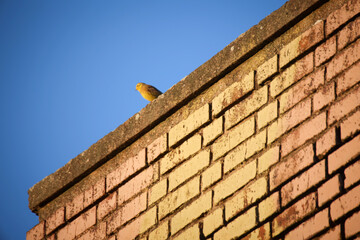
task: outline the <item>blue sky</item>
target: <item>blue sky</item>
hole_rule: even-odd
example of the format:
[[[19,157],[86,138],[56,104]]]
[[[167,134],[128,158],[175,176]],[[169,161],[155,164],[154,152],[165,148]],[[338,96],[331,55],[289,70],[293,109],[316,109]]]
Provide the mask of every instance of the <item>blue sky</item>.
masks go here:
[[[43,178],[52,173],[146,106],[147,102],[135,90],[136,82],[143,82],[151,84],[164,92],[209,59],[240,35],[286,2],[285,0],[226,0],[122,1],[66,0],[62,1],[36,0],[0,0],[0,105],[1,157],[0,180],[2,184],[0,203],[0,239],[24,239],[26,232],[38,223],[37,216],[28,209],[28,199],[27,190]]]

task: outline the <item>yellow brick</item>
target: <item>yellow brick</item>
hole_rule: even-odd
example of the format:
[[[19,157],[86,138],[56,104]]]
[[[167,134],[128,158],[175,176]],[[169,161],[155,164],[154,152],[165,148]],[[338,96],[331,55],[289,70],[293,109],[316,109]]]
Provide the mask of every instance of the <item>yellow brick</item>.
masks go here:
[[[227,152],[242,142],[253,134],[255,130],[255,124],[254,117],[251,117],[251,118],[240,124],[224,134],[212,144],[213,160],[215,160],[222,156]]]
[[[207,104],[202,107],[191,114],[186,119],[182,121],[172,128],[170,129],[169,134],[169,146],[171,147],[179,141],[181,140],[189,134],[200,127],[207,122],[210,121],[210,109],[209,104]]]
[[[221,208],[219,208],[217,209],[205,217],[203,221],[203,232],[205,236],[207,236],[213,232],[216,229],[223,225],[223,209]]]
[[[258,84],[260,84],[265,80],[269,78],[278,72],[278,55],[275,55],[260,66],[258,68],[256,72],[256,76]]]
[[[217,203],[239,189],[255,177],[256,173],[256,161],[252,161],[243,167],[235,171],[229,176],[216,185],[214,189],[214,201],[215,205]]]
[[[208,187],[217,181],[221,178],[221,162],[217,162],[203,172],[202,174],[202,178],[201,182],[202,190],[206,189]]]
[[[268,170],[270,166],[279,161],[279,146],[275,146],[268,150],[261,156],[258,159],[258,173],[262,173],[264,171]]]
[[[208,150],[203,150],[193,157],[188,161],[177,167],[174,171],[169,174],[169,191],[170,191],[175,188],[207,166],[209,165],[210,159],[210,151]]]
[[[149,240],[166,240],[168,237],[168,226],[169,222],[168,221],[161,223],[158,227],[149,234]]]
[[[253,89],[254,89],[254,71],[252,71],[244,77],[239,81],[234,83],[227,88],[216,97],[213,99],[212,104],[212,116],[216,116],[223,110],[228,106],[240,98]]]
[[[253,203],[266,194],[267,190],[267,182],[265,177],[262,177],[250,185],[243,189],[237,193],[230,199],[225,202],[225,219],[228,220],[235,215],[244,209],[249,205]]]
[[[238,237],[246,232],[256,225],[256,216],[255,207],[253,207],[228,224],[227,226],[221,229],[217,232],[214,235],[214,240],[228,240]]]
[[[182,204],[186,202],[200,193],[199,187],[200,181],[200,177],[195,177],[197,178],[193,179],[183,186],[176,190],[176,191],[169,194],[161,201],[160,201],[158,205],[159,209],[159,218],[162,218],[177,208]]]
[[[244,239],[249,240],[260,240],[258,239],[265,240],[269,240],[271,239],[270,226],[270,222],[266,223],[260,227],[257,228],[250,233],[244,237]]]
[[[230,128],[254,112],[266,103],[268,98],[268,86],[265,86],[260,89],[256,91],[255,91],[248,97],[242,101],[225,112],[225,129],[229,129]]]
[[[270,196],[261,202],[260,201],[259,208],[259,220],[262,221],[264,220],[280,209],[279,194],[277,191]]]
[[[273,101],[273,102],[269,104],[259,111],[258,110],[257,124],[259,129],[260,129],[265,126],[271,121],[277,118],[278,114],[277,113],[277,107],[278,103],[277,101]]]
[[[222,116],[217,119],[216,119],[208,126],[204,128],[203,133],[203,145],[205,146],[209,144],[212,141],[223,133],[223,116]]]
[[[195,225],[187,229],[176,237],[172,239],[177,240],[195,240],[200,239],[200,232],[199,227],[196,223]]]
[[[148,201],[150,205],[155,202],[161,198],[166,195],[167,187],[167,179],[163,179],[150,188],[149,193]]]
[[[167,154],[160,160],[160,173],[163,174],[172,168],[176,165],[184,160],[201,149],[201,136],[199,135],[195,135],[189,139],[182,144],[178,147]]]
[[[188,206],[176,214],[171,220],[171,228],[172,234],[174,234],[198,217],[202,214],[211,209],[211,201],[212,195],[211,191],[208,191],[208,192],[202,195]]]

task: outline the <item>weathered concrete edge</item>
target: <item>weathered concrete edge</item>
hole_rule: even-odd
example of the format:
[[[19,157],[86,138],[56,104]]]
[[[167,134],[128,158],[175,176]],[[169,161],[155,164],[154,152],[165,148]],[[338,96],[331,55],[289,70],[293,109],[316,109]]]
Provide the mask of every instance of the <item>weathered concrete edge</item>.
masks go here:
[[[264,45],[287,27],[294,24],[303,17],[309,10],[328,1],[326,0],[290,0],[277,10],[272,13],[257,24],[241,35],[217,54],[175,85],[156,100],[152,102],[113,131],[105,136],[82,153],[70,161],[63,167],[46,177],[29,189],[29,207],[34,213],[39,208],[63,192],[123,149],[138,138],[171,113],[174,109],[190,100],[199,92],[207,86],[213,83],[239,63],[247,58],[250,54],[264,46]]]

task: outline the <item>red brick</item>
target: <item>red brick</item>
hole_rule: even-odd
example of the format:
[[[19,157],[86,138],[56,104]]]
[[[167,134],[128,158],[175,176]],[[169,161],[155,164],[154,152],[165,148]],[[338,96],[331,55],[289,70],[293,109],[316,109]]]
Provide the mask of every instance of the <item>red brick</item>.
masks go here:
[[[117,192],[115,192],[113,193],[99,203],[98,206],[97,213],[98,219],[101,219],[116,208],[117,204]]]
[[[325,160],[323,160],[312,167],[308,170],[297,177],[287,184],[281,189],[282,205],[283,206],[287,205],[289,202],[315,185],[321,181],[325,179]]]
[[[146,188],[150,185],[158,178],[158,174],[156,165],[153,165],[143,171],[118,189],[118,203],[119,205],[141,191]]]
[[[360,232],[360,226],[359,228],[360,218],[360,212],[357,212],[355,213],[345,221],[345,236],[348,238]]]
[[[258,228],[257,228],[247,235],[246,236],[241,239],[243,240],[270,240],[271,238],[270,227],[270,223],[266,223]]]
[[[313,111],[315,112],[321,109],[326,106],[333,101],[334,101],[335,97],[335,86],[334,82],[329,83],[331,84],[327,84],[327,85],[322,87],[314,94],[313,99]]]
[[[87,240],[91,239],[96,240],[101,240],[106,239],[106,222],[101,222],[94,228],[92,228],[79,238],[77,239],[80,240]]]
[[[337,86],[336,91],[338,96],[339,95],[357,83],[360,82],[360,73],[359,75],[360,69],[360,61],[352,66],[346,71],[337,78]]]
[[[66,204],[66,218],[67,220],[71,218],[78,213],[84,209],[84,194],[82,191],[79,195],[75,196],[73,200],[70,202]]]
[[[45,228],[45,223],[46,222],[42,221],[31,229],[26,233],[26,240],[40,240],[44,238],[45,236],[45,231],[44,226]]]
[[[360,135],[359,135],[353,139],[331,154],[329,155],[328,160],[328,169],[330,175],[332,173],[344,165],[349,162],[360,154]]]
[[[324,234],[317,238],[314,239],[318,240],[341,240],[341,232],[340,225],[337,225],[337,226],[331,229]]]
[[[164,134],[150,144],[147,148],[147,158],[149,163],[150,163],[157,159],[157,157],[166,152],[167,150],[167,134]]]
[[[318,189],[318,205],[321,206],[323,205],[335,196],[340,193],[340,188],[339,175],[336,175],[326,182],[321,186]]]
[[[360,130],[360,110],[359,110],[350,116],[345,121],[340,124],[341,132],[341,139],[343,140],[350,136],[359,130]]]
[[[92,186],[84,192],[84,208],[90,205],[101,197],[105,194],[105,178],[101,178],[100,180],[95,183],[96,184]]]
[[[355,21],[351,22],[343,29],[339,32],[338,37],[338,48],[341,49],[345,47],[351,42],[355,40],[360,34],[360,18],[357,18]]]
[[[360,59],[360,39],[359,39],[334,57],[329,63],[327,67],[327,75],[326,73],[327,80],[331,79],[341,72],[349,67],[359,59]]]
[[[293,150],[297,148],[318,134],[323,130],[326,129],[326,115],[325,111],[314,118],[304,123],[295,129],[288,135],[284,138],[281,144],[282,156],[285,156]]]
[[[345,181],[344,183],[346,189],[355,183],[360,180],[360,161],[358,161],[356,162],[347,168],[345,170]]]
[[[350,0],[344,5],[339,9],[333,12],[327,17],[326,22],[326,34],[328,35],[332,33],[335,30],[354,16],[358,13],[360,12],[360,5],[359,0]]]
[[[334,221],[341,217],[345,214],[352,210],[360,205],[360,185],[348,192],[344,195],[337,199],[332,202],[330,206],[330,212],[332,220]]]
[[[270,190],[272,190],[300,171],[313,163],[314,154],[313,149],[311,145],[308,145],[298,152],[284,161],[280,162],[271,169],[269,177],[270,177],[269,182],[270,180]]]
[[[316,152],[318,156],[322,156],[328,152],[331,148],[335,146],[336,142],[336,138],[335,127],[334,127],[330,129],[317,140],[316,145]]]
[[[279,234],[289,227],[314,211],[316,207],[316,197],[314,193],[311,193],[288,208],[276,217],[274,219],[272,222],[273,230],[273,237],[277,236]]]
[[[318,87],[324,83],[324,69],[320,69],[307,77],[306,78],[295,85],[286,92],[281,95],[279,99],[280,105],[280,113],[282,113],[286,111],[306,97],[317,89],[318,89]]]
[[[107,192],[111,190],[116,186],[132,175],[140,169],[145,166],[146,162],[145,156],[146,150],[147,149],[142,149],[137,155],[122,162],[119,167],[112,172],[106,176],[106,190]]]
[[[266,80],[271,77],[278,72],[278,55],[275,55],[260,66],[258,68],[256,72],[256,75],[257,83],[260,84]]]
[[[333,37],[329,39],[324,43],[317,47],[315,51],[315,66],[318,66],[322,64],[326,61],[330,59],[336,52],[336,36],[333,36]]]
[[[65,207],[62,207],[58,209],[47,219],[46,220],[46,235],[50,234],[51,232],[61,225],[65,223]]]

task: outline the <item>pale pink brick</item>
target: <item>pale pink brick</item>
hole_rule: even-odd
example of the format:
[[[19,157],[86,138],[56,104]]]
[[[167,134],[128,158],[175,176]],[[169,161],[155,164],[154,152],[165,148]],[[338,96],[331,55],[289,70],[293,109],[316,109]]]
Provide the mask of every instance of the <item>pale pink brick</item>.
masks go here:
[[[314,95],[313,98],[313,111],[315,112],[321,109],[329,104],[333,101],[335,100],[335,86],[334,82],[330,82],[332,83],[326,85],[326,86],[321,87]]]
[[[147,148],[147,158],[149,163],[150,163],[157,159],[159,156],[167,151],[167,134],[164,134],[150,144]]]
[[[67,220],[71,218],[78,213],[84,209],[84,194],[82,191],[79,195],[75,196],[73,200],[72,201],[67,203],[66,206],[66,218]]]
[[[327,202],[335,196],[340,193],[340,188],[339,175],[336,175],[326,182],[321,186],[318,189],[318,205],[321,206]]]
[[[106,238],[106,222],[100,222],[96,227],[92,228],[79,238],[77,239],[80,240],[87,240],[91,239],[96,240],[105,240]]]
[[[257,125],[259,129],[260,129],[268,124],[268,123],[277,118],[278,114],[277,105],[278,107],[278,102],[275,100],[257,112]]]
[[[345,174],[345,179],[344,184],[346,189],[355,183],[360,180],[360,161],[358,161],[356,162],[347,168],[346,168],[344,172]]]
[[[220,118],[214,120],[211,124],[203,129],[203,145],[206,146],[222,134],[223,134],[223,116],[218,117]]]
[[[358,13],[360,12],[360,5],[359,0],[350,0],[344,5],[339,9],[333,12],[327,17],[326,22],[326,35],[330,34],[339,27]]]
[[[347,90],[357,83],[360,82],[360,76],[359,71],[360,73],[360,61],[352,66],[346,71],[337,78],[337,86],[336,91],[338,96],[339,95],[343,92]]]
[[[350,136],[359,130],[360,130],[360,110],[359,110],[350,116],[345,121],[340,124],[341,132],[341,139],[343,140]]]
[[[84,208],[85,208],[90,205],[101,197],[105,194],[105,178],[102,178],[96,182],[95,185],[94,185],[87,189],[84,193]]]
[[[317,238],[315,239],[318,240],[341,240],[341,232],[340,225],[337,225],[337,226],[331,229],[324,234]]]
[[[44,238],[45,236],[45,221],[43,221],[41,222],[35,226],[30,230],[26,233],[26,240],[40,240]]]
[[[338,48],[341,49],[348,45],[348,44],[356,39],[360,34],[360,18],[357,18],[355,21],[351,22],[343,29],[339,32],[338,37]]]
[[[316,145],[316,152],[318,156],[321,156],[327,153],[331,148],[335,146],[336,142],[336,136],[335,127],[334,127],[330,129],[327,132],[317,140]]]
[[[360,186],[356,186],[358,187],[354,188],[339,198],[338,198],[331,203],[330,207],[330,211],[331,219],[334,221],[338,219],[350,211],[359,206],[360,202]]]
[[[359,135],[353,139],[331,154],[329,155],[328,160],[328,168],[329,174],[333,173],[335,171],[358,156],[360,153],[360,135]]]
[[[278,55],[275,55],[260,66],[258,68],[256,72],[256,75],[257,83],[260,84],[271,77],[278,72]]]
[[[360,226],[359,228],[360,218],[360,212],[357,212],[355,213],[345,221],[345,236],[348,238],[360,232]]]
[[[62,207],[58,209],[47,219],[46,220],[46,235],[50,234],[51,232],[61,225],[65,223],[65,207]]]
[[[117,192],[115,192],[113,193],[99,203],[98,206],[97,213],[98,219],[101,219],[116,208],[117,204]]]
[[[333,37],[329,39],[324,43],[317,47],[315,51],[315,66],[319,66],[336,54],[336,36],[333,36]]]

